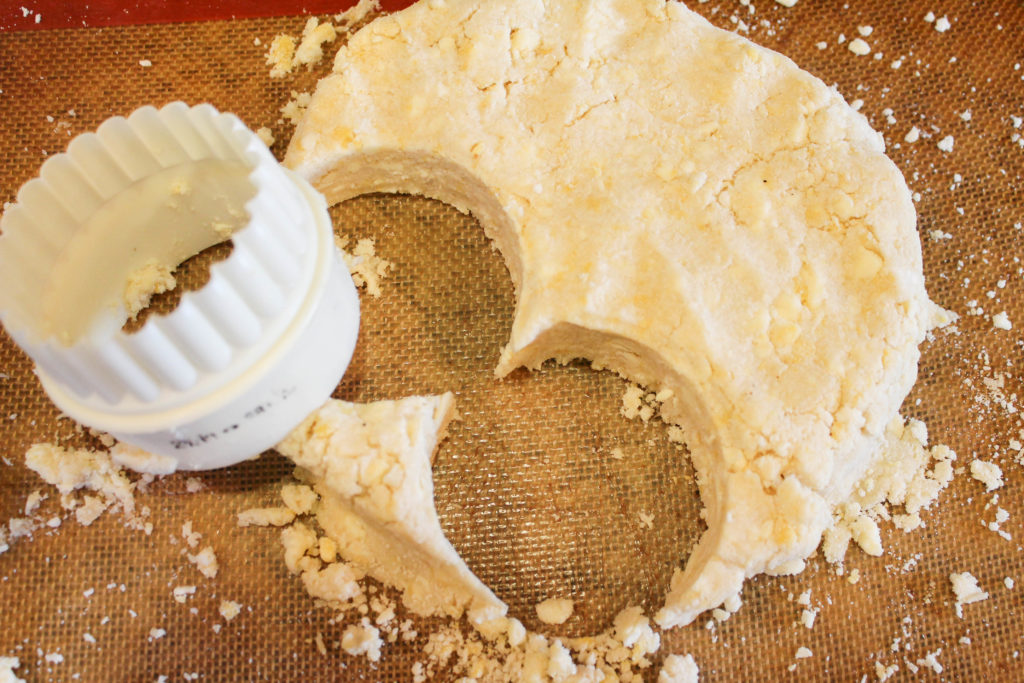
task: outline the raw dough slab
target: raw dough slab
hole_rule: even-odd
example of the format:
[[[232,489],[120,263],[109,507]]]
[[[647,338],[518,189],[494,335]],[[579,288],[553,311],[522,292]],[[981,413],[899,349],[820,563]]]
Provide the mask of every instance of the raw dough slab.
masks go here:
[[[746,576],[799,571],[831,522],[831,507],[844,499],[875,458],[882,435],[916,378],[919,344],[937,314],[925,291],[914,209],[904,179],[884,153],[882,139],[838,94],[779,54],[714,27],[679,3],[618,1],[578,2],[479,2],[429,1],[372,22],[337,53],[333,75],[322,79],[289,147],[285,162],[311,180],[334,202],[369,191],[408,192],[438,198],[475,215],[502,251],[518,296],[513,328],[496,373],[549,360],[586,357],[656,391],[671,390],[661,415],[685,428],[706,510],[707,531],[672,587],[657,620],[664,628],[685,623],[739,591]]]

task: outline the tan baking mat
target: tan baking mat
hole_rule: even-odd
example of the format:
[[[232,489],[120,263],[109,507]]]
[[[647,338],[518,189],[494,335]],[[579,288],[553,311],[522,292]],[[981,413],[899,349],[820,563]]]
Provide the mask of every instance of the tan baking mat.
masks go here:
[[[709,680],[874,679],[876,660],[906,678],[930,652],[947,680],[1020,680],[1024,675],[1021,468],[1009,446],[1020,434],[1024,241],[1024,153],[1013,117],[1024,117],[1024,5],[1016,1],[908,3],[802,1],[791,9],[761,1],[693,3],[697,11],[795,59],[862,106],[916,192],[929,288],[934,299],[963,315],[958,332],[925,344],[920,380],[904,411],[927,421],[933,440],[955,448],[962,470],[920,531],[907,535],[884,525],[885,556],[873,559],[851,549],[846,566],[861,573],[855,586],[815,559],[801,577],[755,579],[746,586],[741,612],[710,629],[705,620],[664,634],[662,652],[692,652]],[[578,615],[550,633],[596,633],[629,603],[654,610],[700,531],[698,500],[686,454],[668,442],[663,425],[628,422],[617,413],[624,382],[581,363],[493,380],[492,371],[511,324],[512,294],[507,272],[473,220],[441,204],[419,198],[367,196],[333,209],[339,232],[352,238],[373,237],[379,254],[395,264],[378,300],[363,295],[363,328],[352,366],[335,395],[357,401],[453,390],[462,414],[435,465],[436,501],[446,533],[474,570],[534,629],[533,603],[554,594],[576,597]],[[0,555],[0,656],[19,656],[27,680],[140,681],[157,679],[252,680],[407,680],[426,638],[388,648],[376,667],[330,647],[342,632],[285,571],[275,531],[235,528],[234,514],[248,506],[271,503],[290,465],[272,452],[257,461],[198,475],[205,488],[189,494],[187,473],[158,480],[136,498],[151,509],[152,536],[124,528],[121,518],[107,515],[85,528],[66,518],[57,530],[44,526]],[[290,19],[0,34],[0,199],[10,202],[48,154],[64,150],[71,136],[144,104],[211,102],[254,126],[271,126],[281,156],[290,131],[277,112],[294,91],[308,91],[326,66],[272,82],[261,55],[275,33],[300,32],[304,19]],[[62,436],[71,444],[97,445],[50,406],[24,357],[4,334],[0,346],[0,521],[21,516],[28,492],[44,486],[21,462],[29,444]],[[214,548],[222,566],[215,580],[204,579],[182,554],[181,525],[188,520]],[[948,574],[969,570],[992,596],[956,617]],[[965,469],[975,457],[999,463],[1006,481],[996,501]],[[817,616],[813,629],[802,627],[796,596],[808,589]],[[223,598],[244,604],[242,615],[227,624],[216,613]],[[872,54],[858,57],[846,47],[863,25]],[[62,514],[53,491],[36,514],[43,521]],[[196,584],[196,594],[182,605],[171,597],[174,586]],[[1012,540],[982,526],[994,520],[999,506],[1010,514],[1000,527]],[[1014,329],[995,330],[991,315],[1005,311]],[[654,513],[654,529],[641,527],[639,513]],[[330,648],[320,656],[313,640],[319,631]],[[925,21],[929,8],[951,25]],[[948,134],[955,142],[951,153],[937,146]],[[913,126],[921,132],[917,143],[903,141]],[[800,646],[814,654],[796,660]]]

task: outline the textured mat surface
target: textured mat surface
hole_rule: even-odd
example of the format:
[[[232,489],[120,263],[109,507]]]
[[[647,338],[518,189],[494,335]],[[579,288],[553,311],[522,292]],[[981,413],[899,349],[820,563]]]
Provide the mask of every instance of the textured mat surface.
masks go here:
[[[872,559],[852,549],[846,565],[862,577],[855,585],[815,558],[800,577],[755,579],[746,586],[743,609],[728,621],[705,629],[705,620],[664,634],[662,652],[691,652],[712,680],[874,679],[876,662],[899,665],[903,677],[937,649],[943,680],[1020,679],[1024,586],[1021,561],[1021,413],[1024,312],[1024,142],[1024,5],[1015,1],[941,4],[952,27],[942,33],[924,18],[929,7],[875,1],[752,5],[715,0],[693,6],[715,23],[782,52],[838,89],[885,134],[890,154],[915,192],[931,298],[962,315],[957,334],[941,333],[924,345],[920,379],[903,412],[926,421],[933,441],[955,449],[961,471],[919,531],[907,535],[883,524],[884,557]],[[663,424],[630,422],[618,415],[624,382],[581,363],[494,379],[492,371],[510,327],[513,301],[509,274],[473,219],[437,202],[412,197],[366,196],[332,209],[337,231],[351,239],[374,238],[378,254],[395,264],[377,299],[363,295],[363,328],[352,366],[334,395],[360,401],[453,390],[462,415],[435,460],[436,500],[446,533],[473,569],[529,627],[552,633],[593,634],[629,603],[655,609],[700,532],[699,502],[686,453],[669,442]],[[341,630],[285,570],[276,532],[235,527],[235,512],[272,501],[290,466],[281,456],[270,454],[227,470],[159,479],[136,498],[151,509],[152,536],[124,528],[121,518],[107,515],[85,528],[66,517],[59,528],[41,527],[0,555],[0,655],[18,656],[27,680],[180,680],[195,673],[204,680],[407,680],[425,639],[389,647],[376,667],[333,649],[318,655],[314,637],[336,642]],[[0,200],[9,202],[45,159],[110,116],[179,99],[235,112],[251,127],[271,126],[280,157],[291,132],[278,111],[296,92],[309,91],[329,64],[271,81],[262,55],[274,34],[300,32],[305,18],[292,18],[0,34]],[[51,494],[35,514],[42,521],[63,516],[54,493],[23,465],[24,451],[38,440],[97,446],[49,403],[23,354],[0,332],[0,523],[22,516],[26,498],[35,488]],[[183,555],[180,529],[188,520],[214,548],[222,566],[215,580],[204,579]],[[539,627],[532,604],[555,593],[577,599],[577,615],[562,627]],[[949,573],[969,570],[992,597],[955,615]],[[1006,484],[991,494],[966,471],[975,457],[1000,464]],[[818,615],[812,630],[802,626],[796,596],[807,590]],[[867,25],[872,55],[856,56],[846,45]],[[225,624],[216,611],[223,598],[246,605],[238,618]],[[197,585],[195,596],[180,605],[171,594],[176,585]],[[1010,540],[987,528],[1000,507],[1010,514],[1000,527]],[[1015,327],[996,330],[991,316],[1004,311]],[[640,524],[640,513],[654,513],[653,530]],[[937,146],[948,135],[955,140],[951,153]],[[916,143],[904,139],[913,126],[921,132]],[[190,475],[205,485],[189,494]],[[800,646],[814,655],[793,659]]]

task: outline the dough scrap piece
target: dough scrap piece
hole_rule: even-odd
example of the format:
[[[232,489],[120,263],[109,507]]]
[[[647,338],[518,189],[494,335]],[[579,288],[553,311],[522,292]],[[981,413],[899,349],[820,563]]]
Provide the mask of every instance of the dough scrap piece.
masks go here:
[[[458,619],[466,610],[475,622],[504,616],[508,608],[470,570],[443,534],[434,504],[431,464],[433,456],[456,409],[452,393],[437,396],[411,397],[400,400],[358,404],[331,399],[311,415],[277,446],[277,450],[311,474],[320,500],[316,515],[320,526],[336,541],[339,555],[378,580],[402,590],[405,606],[420,616],[447,615]]]
[[[583,356],[657,392],[672,390],[661,416],[685,429],[709,526],[683,569],[677,570],[657,622],[664,628],[685,624],[739,592],[747,576],[799,571],[831,522],[831,509],[845,499],[876,458],[885,429],[916,379],[919,344],[939,314],[926,295],[914,207],[903,177],[884,153],[883,139],[840,95],[781,55],[715,27],[679,3],[660,0],[506,1],[422,2],[369,23],[338,51],[332,74],[321,80],[290,143],[285,163],[313,182],[331,203],[368,192],[407,192],[437,198],[475,215],[504,256],[517,296],[512,332],[495,373]]]

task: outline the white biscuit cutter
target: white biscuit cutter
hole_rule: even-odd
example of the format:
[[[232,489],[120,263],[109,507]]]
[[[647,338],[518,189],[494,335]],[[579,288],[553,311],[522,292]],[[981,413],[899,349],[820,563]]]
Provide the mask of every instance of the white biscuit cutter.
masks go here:
[[[144,106],[126,118],[116,117],[72,141],[67,150],[43,163],[39,176],[24,185],[0,222],[0,318],[11,337],[33,360],[44,389],[58,407],[73,418],[156,455],[173,458],[181,469],[207,469],[225,466],[255,456],[278,442],[331,394],[351,360],[359,325],[359,302],[352,280],[335,243],[324,198],[301,178],[279,165],[264,144],[235,117],[205,105],[190,107],[178,101],[159,109]],[[129,278],[154,261],[171,269],[205,248],[223,241],[229,233],[233,248],[228,258],[211,266],[208,284],[183,295],[173,313],[151,317],[132,335],[121,330],[128,315],[123,296]]]

